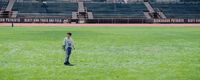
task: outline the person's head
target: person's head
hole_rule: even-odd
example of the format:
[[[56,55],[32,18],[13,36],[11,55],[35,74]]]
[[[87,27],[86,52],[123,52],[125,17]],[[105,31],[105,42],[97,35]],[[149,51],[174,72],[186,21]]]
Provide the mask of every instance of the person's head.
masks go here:
[[[67,36],[69,39],[72,35],[72,33],[68,32],[67,35]]]

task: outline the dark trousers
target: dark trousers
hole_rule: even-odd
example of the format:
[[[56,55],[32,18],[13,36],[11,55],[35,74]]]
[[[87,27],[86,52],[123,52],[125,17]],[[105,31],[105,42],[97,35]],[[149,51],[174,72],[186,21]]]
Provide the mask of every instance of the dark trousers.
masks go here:
[[[70,47],[69,47],[64,51],[66,51],[65,64],[69,64],[70,63],[69,60],[71,53],[72,48]]]

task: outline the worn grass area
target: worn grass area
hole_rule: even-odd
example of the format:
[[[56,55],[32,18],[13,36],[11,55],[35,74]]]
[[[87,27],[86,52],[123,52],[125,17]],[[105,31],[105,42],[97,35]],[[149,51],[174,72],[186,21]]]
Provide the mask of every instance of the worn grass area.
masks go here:
[[[200,80],[200,27],[13,27],[15,28],[7,27],[0,27],[0,80]],[[64,52],[61,47],[62,43],[64,37],[66,32],[72,32],[75,43],[76,50],[73,51],[71,58],[71,62],[74,66],[63,66],[64,56]]]

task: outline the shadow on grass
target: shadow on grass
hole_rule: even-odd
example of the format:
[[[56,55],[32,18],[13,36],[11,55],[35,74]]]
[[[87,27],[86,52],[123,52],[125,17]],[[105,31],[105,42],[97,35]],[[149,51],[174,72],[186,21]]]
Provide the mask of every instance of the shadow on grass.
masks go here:
[[[64,65],[67,66],[76,66],[73,64],[66,64],[68,65]]]

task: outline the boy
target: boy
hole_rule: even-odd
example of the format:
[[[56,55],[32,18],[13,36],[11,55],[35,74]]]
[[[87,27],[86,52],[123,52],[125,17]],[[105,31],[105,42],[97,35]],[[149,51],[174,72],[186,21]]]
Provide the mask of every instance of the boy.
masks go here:
[[[66,52],[66,56],[65,60],[64,65],[70,65],[70,64],[69,60],[72,49],[72,48],[75,49],[72,37],[71,38],[72,34],[73,33],[67,33],[66,37],[64,38],[63,47],[64,51]]]

